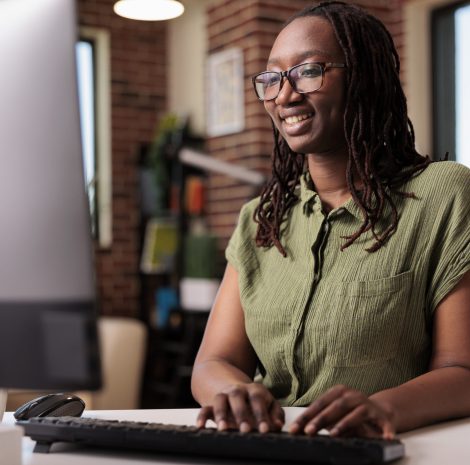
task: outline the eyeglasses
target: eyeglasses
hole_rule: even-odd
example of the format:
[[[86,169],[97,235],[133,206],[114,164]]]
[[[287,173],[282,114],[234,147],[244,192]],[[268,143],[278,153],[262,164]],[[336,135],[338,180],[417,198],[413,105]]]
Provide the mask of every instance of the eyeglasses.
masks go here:
[[[313,62],[311,63],[305,63],[294,66],[285,71],[278,72],[274,71],[268,71],[262,72],[252,77],[253,85],[258,99],[262,101],[267,101],[275,99],[278,95],[281,89],[284,76],[288,80],[293,90],[298,93],[310,93],[319,90],[323,84],[323,77],[327,68],[344,68],[347,66],[343,63],[335,63]]]

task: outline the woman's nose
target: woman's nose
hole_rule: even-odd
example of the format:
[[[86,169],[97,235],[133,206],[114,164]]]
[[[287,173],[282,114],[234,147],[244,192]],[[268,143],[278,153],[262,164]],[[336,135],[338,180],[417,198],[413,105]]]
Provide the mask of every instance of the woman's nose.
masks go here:
[[[302,95],[294,90],[289,80],[285,76],[280,85],[280,90],[278,95],[275,99],[275,103],[278,105],[285,105],[293,102],[302,100]]]

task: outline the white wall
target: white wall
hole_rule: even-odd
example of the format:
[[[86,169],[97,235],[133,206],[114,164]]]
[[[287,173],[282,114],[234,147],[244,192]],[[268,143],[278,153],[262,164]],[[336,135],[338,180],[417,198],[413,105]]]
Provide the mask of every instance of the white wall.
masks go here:
[[[185,10],[183,15],[178,18],[169,21],[168,28],[168,57],[169,61],[168,86],[169,91],[168,100],[168,108],[170,112],[189,115],[191,131],[197,135],[205,135],[205,115],[206,111],[205,90],[205,61],[208,49],[208,37],[206,23],[206,8],[214,0],[184,0]]]

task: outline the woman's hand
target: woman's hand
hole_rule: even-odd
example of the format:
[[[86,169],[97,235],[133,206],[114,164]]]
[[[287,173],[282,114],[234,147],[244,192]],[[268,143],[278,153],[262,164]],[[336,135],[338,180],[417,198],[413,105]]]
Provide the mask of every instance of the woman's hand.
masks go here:
[[[290,426],[290,433],[304,433],[308,435],[313,435],[323,428],[327,428],[332,436],[345,436],[380,437],[387,439],[393,439],[396,430],[393,420],[393,413],[387,410],[377,402],[369,398],[361,392],[342,385],[336,385],[312,403]]]
[[[201,428],[205,427],[207,420],[212,420],[216,423],[218,430],[237,429],[245,433],[253,430],[257,430],[262,433],[281,430],[284,423],[284,412],[277,400],[272,395],[262,384],[256,383],[249,383],[245,384],[239,384],[231,386],[215,396],[212,405],[202,407],[197,418],[197,426]]]

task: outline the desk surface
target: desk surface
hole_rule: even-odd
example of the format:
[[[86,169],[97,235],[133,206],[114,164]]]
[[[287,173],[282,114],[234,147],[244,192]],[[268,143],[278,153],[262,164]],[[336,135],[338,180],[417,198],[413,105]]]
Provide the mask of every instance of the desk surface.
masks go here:
[[[394,463],[398,465],[468,465],[470,461],[470,418],[436,425],[400,435],[406,449],[406,457]],[[213,464],[217,465],[221,462],[215,459],[209,460],[177,457],[158,459],[155,455],[138,452],[119,451],[115,452],[96,450],[92,452],[82,450],[66,451],[68,446],[64,446],[64,451],[58,450],[49,454],[33,454],[33,448],[35,443],[28,438],[23,438],[23,465],[125,465],[140,465],[152,463],[167,465]],[[157,422],[176,424],[194,424],[199,409],[160,409],[156,410],[89,411],[85,412],[83,416],[110,419]],[[296,417],[302,409],[298,408],[286,408],[286,425]],[[11,412],[5,414],[3,422],[9,424],[14,424],[14,419]],[[230,461],[224,460],[224,465],[241,464],[241,461]],[[244,464],[251,464],[244,460]]]

